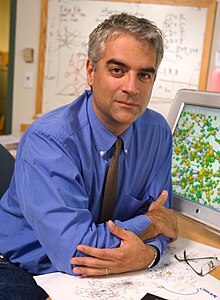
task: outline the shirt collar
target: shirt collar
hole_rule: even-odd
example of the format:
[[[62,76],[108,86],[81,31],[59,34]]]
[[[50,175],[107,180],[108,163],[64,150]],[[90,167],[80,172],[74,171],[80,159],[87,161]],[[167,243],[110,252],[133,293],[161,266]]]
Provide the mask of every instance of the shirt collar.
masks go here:
[[[88,100],[88,117],[92,132],[92,134],[93,142],[95,146],[97,151],[101,157],[104,157],[106,154],[111,148],[118,138],[106,128],[97,117],[94,111],[92,104],[92,94],[90,94]],[[120,137],[123,141],[123,146],[122,146],[125,153],[126,154],[128,154],[129,150],[129,145],[131,140],[133,129],[133,123]]]

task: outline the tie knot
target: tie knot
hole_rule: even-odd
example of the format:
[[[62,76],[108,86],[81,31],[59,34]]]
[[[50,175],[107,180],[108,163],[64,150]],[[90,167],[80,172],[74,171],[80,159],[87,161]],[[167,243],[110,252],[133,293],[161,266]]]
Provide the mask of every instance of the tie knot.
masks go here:
[[[116,142],[115,143],[115,152],[114,150],[115,156],[118,156],[119,155],[122,144],[122,139],[121,138],[117,138]]]

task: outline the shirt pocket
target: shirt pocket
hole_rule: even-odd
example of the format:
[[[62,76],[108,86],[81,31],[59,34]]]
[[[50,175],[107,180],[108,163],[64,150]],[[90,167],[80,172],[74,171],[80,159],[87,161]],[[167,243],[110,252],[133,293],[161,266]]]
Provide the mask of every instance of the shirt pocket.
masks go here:
[[[137,198],[131,195],[126,195],[123,199],[119,208],[118,214],[117,218],[122,221],[124,221],[134,217],[138,215],[144,214],[148,209],[153,200],[153,199],[145,194],[143,198],[144,199]]]

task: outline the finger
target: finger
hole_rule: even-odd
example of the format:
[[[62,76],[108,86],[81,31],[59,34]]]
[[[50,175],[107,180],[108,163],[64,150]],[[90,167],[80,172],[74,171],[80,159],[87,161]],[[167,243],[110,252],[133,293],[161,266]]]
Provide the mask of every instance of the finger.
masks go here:
[[[75,257],[70,260],[71,265],[72,264],[82,266],[97,268],[105,268],[108,263],[108,266],[110,262],[107,260],[103,260],[91,257]]]
[[[73,268],[73,272],[79,275],[81,275],[81,277],[85,277],[100,276],[106,276],[110,274],[110,272],[109,268],[105,268],[105,267],[98,269],[86,267],[80,267],[76,266],[78,267]]]
[[[178,237],[179,231],[177,218],[175,214],[174,215],[175,220],[174,223],[174,235],[171,237],[169,242],[171,242],[169,243],[173,242],[178,239]]]
[[[169,243],[171,243],[177,240],[178,236],[174,238],[170,238],[168,242]]]
[[[89,256],[91,256],[97,258],[109,260],[112,256],[113,258],[115,254],[115,252],[117,249],[118,248],[112,249],[102,249],[89,246],[85,245],[78,245],[77,248],[77,250]]]
[[[109,222],[108,220],[108,226],[111,233],[122,240],[127,240],[128,236],[128,231],[115,224],[115,223],[110,220]]]
[[[166,201],[168,196],[168,192],[165,190],[162,191],[162,192],[156,200],[150,205],[149,210],[149,211],[152,210],[156,207],[160,205],[164,205]]]

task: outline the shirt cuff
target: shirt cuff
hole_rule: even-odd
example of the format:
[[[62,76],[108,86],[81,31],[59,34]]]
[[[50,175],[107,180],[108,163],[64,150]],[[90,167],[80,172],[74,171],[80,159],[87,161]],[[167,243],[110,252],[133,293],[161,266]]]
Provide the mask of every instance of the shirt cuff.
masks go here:
[[[140,215],[126,221],[122,222],[118,220],[115,221],[115,224],[127,230],[131,231],[137,235],[138,236],[148,227],[152,224],[151,220],[145,215]]]

